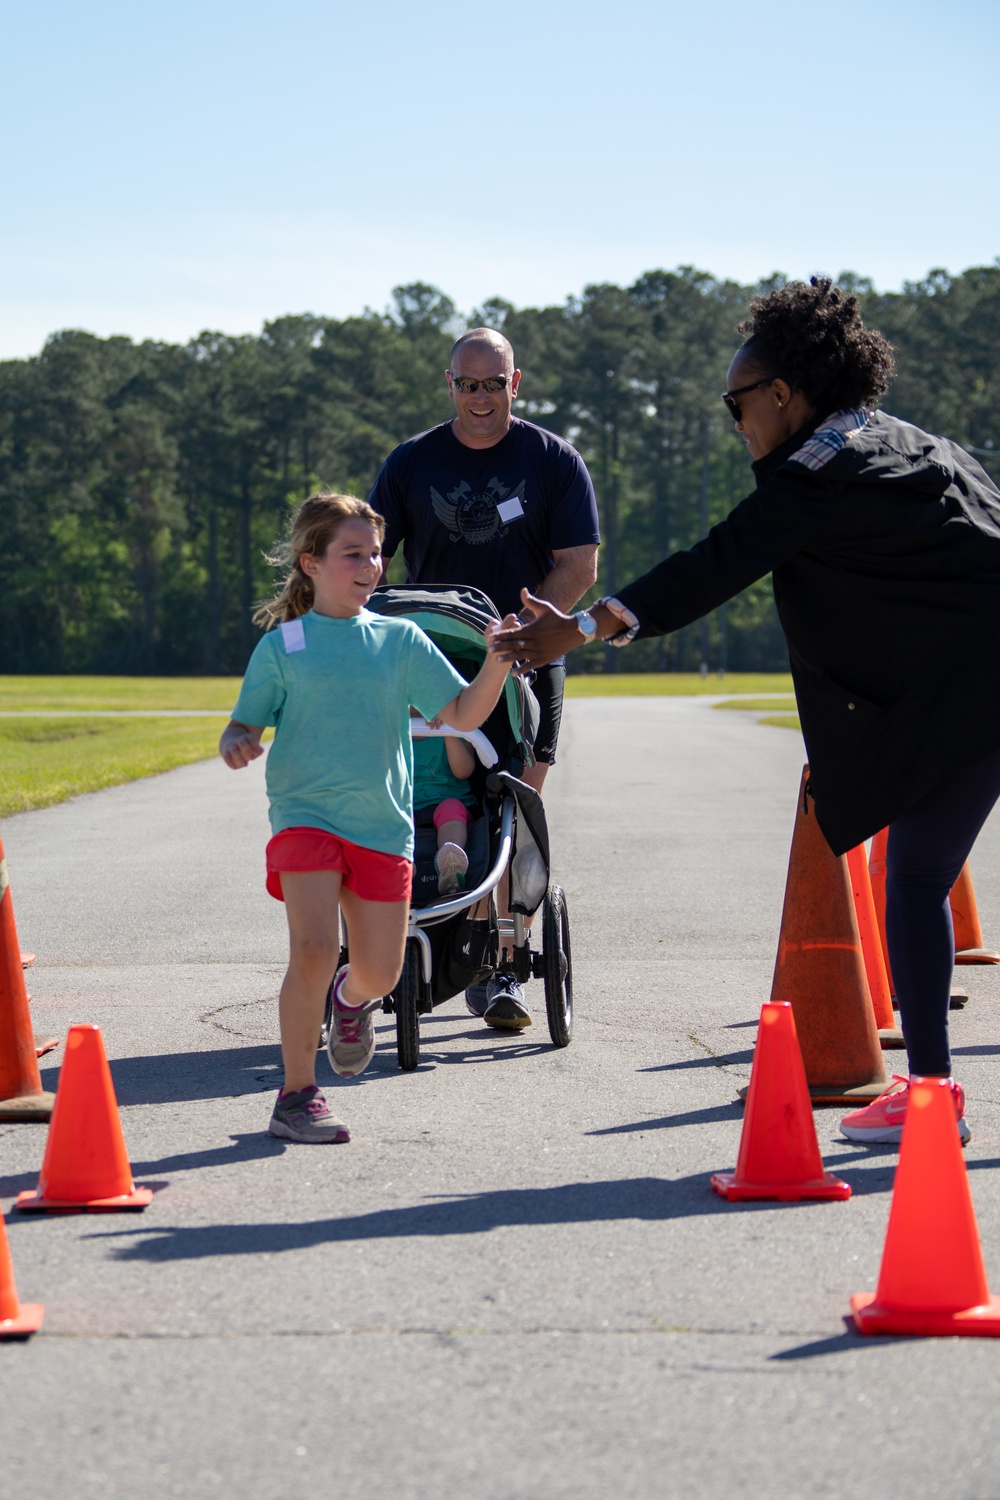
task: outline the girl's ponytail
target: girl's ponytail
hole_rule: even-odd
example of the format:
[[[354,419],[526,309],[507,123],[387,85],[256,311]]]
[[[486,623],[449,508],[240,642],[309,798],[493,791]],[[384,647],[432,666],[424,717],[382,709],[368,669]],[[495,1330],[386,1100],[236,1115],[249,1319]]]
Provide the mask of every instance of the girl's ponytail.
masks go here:
[[[296,560],[286,577],[282,589],[274,598],[258,605],[252,616],[253,622],[266,630],[278,624],[295,619],[306,613],[312,606],[314,594],[313,583],[302,572]],[[284,553],[276,549],[275,553],[267,554],[267,561],[276,567],[287,563]]]

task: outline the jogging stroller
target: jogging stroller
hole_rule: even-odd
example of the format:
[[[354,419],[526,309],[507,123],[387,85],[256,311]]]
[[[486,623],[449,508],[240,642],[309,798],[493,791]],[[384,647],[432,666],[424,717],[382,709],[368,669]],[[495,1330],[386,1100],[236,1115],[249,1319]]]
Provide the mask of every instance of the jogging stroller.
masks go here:
[[[434,866],[437,838],[434,828],[417,828],[413,890],[403,968],[395,990],[383,1000],[384,1011],[395,1014],[398,1058],[401,1069],[414,1070],[419,1063],[419,1017],[488,976],[495,967],[501,943],[511,952],[515,977],[522,984],[532,977],[543,979],[549,1034],[556,1047],[568,1046],[572,1031],[572,973],[569,921],[564,891],[550,882],[548,834],[542,802],[536,791],[518,778],[525,765],[531,763],[531,745],[537,725],[537,702],[523,680],[510,674],[497,707],[480,730],[464,736],[476,752],[477,764],[470,781],[479,808],[468,828],[466,888],[454,895],[441,896]],[[485,634],[488,623],[500,619],[489,597],[472,587],[431,586],[377,589],[367,607],[381,614],[406,617],[417,623],[468,680],[475,675],[486,655]],[[497,917],[496,886],[509,867],[511,917],[502,921]],[[541,907],[541,951],[532,951],[524,922]],[[490,897],[488,922],[471,924],[470,913],[484,897]],[[413,719],[413,734],[432,733],[423,720]]]

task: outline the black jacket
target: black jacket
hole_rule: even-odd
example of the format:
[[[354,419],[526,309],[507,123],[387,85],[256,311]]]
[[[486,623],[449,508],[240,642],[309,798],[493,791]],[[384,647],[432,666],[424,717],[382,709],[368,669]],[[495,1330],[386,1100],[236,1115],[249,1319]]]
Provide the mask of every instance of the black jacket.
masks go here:
[[[1000,493],[980,465],[960,447],[877,411],[866,426],[817,472],[790,458],[820,424],[817,419],[752,467],[759,486],[693,549],[672,555],[616,595],[639,617],[642,636],[680,629],[771,571],[777,609],[786,638],[819,822],[834,852],[842,853],[888,824],[951,773],[1000,747]]]

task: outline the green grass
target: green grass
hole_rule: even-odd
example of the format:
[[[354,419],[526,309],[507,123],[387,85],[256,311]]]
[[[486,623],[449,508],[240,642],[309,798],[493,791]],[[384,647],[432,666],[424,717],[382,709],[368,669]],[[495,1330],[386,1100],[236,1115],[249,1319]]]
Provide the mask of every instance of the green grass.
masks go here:
[[[163,772],[213,756],[227,715],[217,718],[98,718],[56,719],[37,717],[0,720],[0,817],[49,806],[78,795]]]
[[[789,705],[786,697],[750,697],[734,700],[728,700],[712,705],[717,710],[741,710],[756,713],[759,723],[776,727],[800,730],[801,726],[793,705]]]
[[[735,699],[728,699],[712,706],[715,710],[740,710],[758,713],[768,711],[774,711],[787,709],[790,693],[786,695],[767,697],[750,697]]]
[[[792,693],[792,680],[789,674],[728,673],[721,677],[715,673],[704,677],[697,673],[653,673],[637,674],[600,674],[568,675],[566,682],[566,697],[661,696],[780,693]]]
[[[0,712],[26,711],[42,713],[54,710],[211,710],[227,713],[236,700],[241,681],[239,677],[165,678],[83,676],[26,676],[0,675]]]
[[[238,695],[240,679],[236,677],[202,678],[149,678],[82,676],[0,676],[0,712],[72,710],[228,710]],[[569,697],[752,694],[792,692],[791,677],[786,674],[710,674],[704,678],[699,673],[576,674],[567,677],[566,692]]]
[[[0,817],[53,805],[74,796],[157,774],[216,755],[218,737],[241,685],[238,678],[146,678],[82,676],[0,676]],[[723,678],[693,674],[652,674],[576,675],[567,679],[567,697],[790,693],[791,678],[778,674],[728,674]],[[785,708],[781,700],[756,697],[718,705],[756,711]],[[794,714],[777,713],[760,721],[798,727]],[[185,711],[213,712],[213,717],[181,717]],[[178,712],[178,717],[160,717],[167,710]],[[89,713],[109,713],[109,717],[84,717]],[[139,712],[143,717],[115,717]],[[26,715],[4,719],[3,714]]]

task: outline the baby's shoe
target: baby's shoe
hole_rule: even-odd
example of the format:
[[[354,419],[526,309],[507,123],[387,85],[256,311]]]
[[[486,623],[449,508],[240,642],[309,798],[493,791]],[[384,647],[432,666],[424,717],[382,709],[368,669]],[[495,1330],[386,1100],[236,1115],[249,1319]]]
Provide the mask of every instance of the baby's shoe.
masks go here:
[[[464,888],[464,877],[468,867],[468,856],[464,848],[448,841],[438,849],[434,863],[435,870],[438,875],[438,888],[440,894],[453,894]]]

